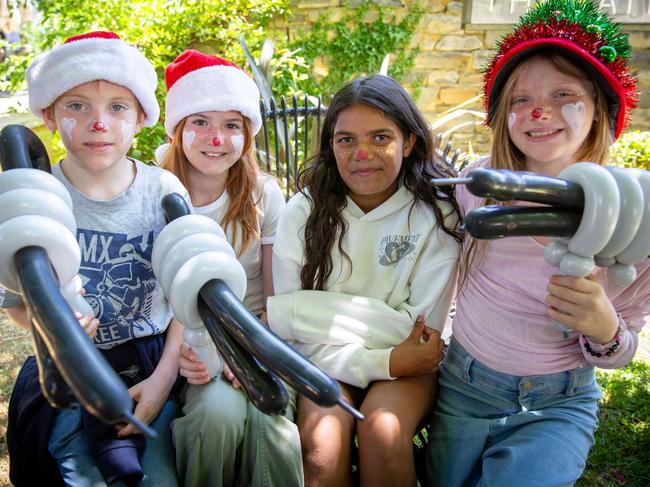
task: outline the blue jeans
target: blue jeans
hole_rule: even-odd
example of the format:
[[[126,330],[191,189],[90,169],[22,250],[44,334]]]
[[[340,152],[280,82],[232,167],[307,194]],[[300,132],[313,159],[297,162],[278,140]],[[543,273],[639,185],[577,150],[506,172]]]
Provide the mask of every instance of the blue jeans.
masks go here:
[[[587,366],[570,371],[552,374],[520,377],[494,371],[473,358],[453,338],[440,369],[438,397],[429,440],[426,464],[430,485],[449,487],[458,486],[571,486],[581,475],[598,426],[597,409],[602,393],[596,383],[593,366]]]
[[[83,432],[81,409],[60,410],[55,420],[48,445],[49,451],[57,461],[63,478],[66,485],[77,487],[102,487],[106,484],[89,451]],[[172,441],[170,424],[180,413],[180,407],[176,399],[168,399],[151,426],[159,435],[156,439],[148,440],[140,460],[145,477],[139,482],[138,486],[153,486],[176,487],[178,484],[175,467],[175,455]],[[116,486],[123,485],[122,481],[110,485]]]

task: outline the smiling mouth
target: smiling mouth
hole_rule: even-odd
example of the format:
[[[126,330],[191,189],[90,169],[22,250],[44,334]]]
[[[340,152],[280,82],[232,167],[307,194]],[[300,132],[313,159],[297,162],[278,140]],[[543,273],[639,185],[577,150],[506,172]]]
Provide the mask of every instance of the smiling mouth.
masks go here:
[[[220,158],[226,155],[228,153],[224,152],[210,152],[202,151],[201,153],[206,156],[212,158]]]
[[[537,130],[529,131],[525,132],[528,137],[534,138],[538,138],[545,137],[559,133],[563,131],[563,129],[549,129],[547,130]]]
[[[367,176],[373,174],[378,171],[379,171],[379,169],[369,168],[365,168],[363,169],[358,169],[353,171],[353,174],[361,176]]]

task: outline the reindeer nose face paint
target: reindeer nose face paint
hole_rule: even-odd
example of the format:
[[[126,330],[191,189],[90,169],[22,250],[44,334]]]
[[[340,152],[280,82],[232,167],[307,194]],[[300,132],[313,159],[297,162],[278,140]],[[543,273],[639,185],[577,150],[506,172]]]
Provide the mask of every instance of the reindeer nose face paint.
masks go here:
[[[357,153],[357,155],[356,156],[358,160],[368,160],[369,155],[367,151],[362,149],[360,149]]]
[[[541,120],[543,118],[548,119],[552,118],[551,117],[552,108],[549,106],[543,106],[545,107],[540,107],[534,108],[531,112],[531,119],[537,121],[537,120]]]

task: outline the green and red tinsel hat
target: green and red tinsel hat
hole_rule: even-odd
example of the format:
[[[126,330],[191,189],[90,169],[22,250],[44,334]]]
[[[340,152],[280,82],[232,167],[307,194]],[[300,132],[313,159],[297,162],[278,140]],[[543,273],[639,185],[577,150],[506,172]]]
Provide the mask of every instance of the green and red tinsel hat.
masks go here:
[[[609,109],[610,125],[614,139],[618,138],[630,120],[631,114],[638,101],[635,76],[630,73],[628,62],[630,48],[627,35],[620,32],[620,26],[589,0],[548,0],[536,4],[519,20],[514,29],[497,44],[498,51],[487,67],[484,79],[484,91],[488,126],[491,121],[501,92],[510,73],[520,61],[537,53],[553,51],[561,53],[592,75],[606,94]]]

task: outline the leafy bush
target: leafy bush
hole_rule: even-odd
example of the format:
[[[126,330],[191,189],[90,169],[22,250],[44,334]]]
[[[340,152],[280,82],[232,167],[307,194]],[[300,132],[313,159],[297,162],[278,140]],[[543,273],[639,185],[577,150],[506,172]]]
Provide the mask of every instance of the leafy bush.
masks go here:
[[[295,55],[295,67],[301,71],[305,65],[310,67],[310,76],[279,74],[277,82],[283,94],[291,94],[296,87],[301,91],[311,94],[322,94],[324,100],[328,100],[344,83],[358,76],[378,73],[386,54],[391,54],[390,64],[388,74],[399,81],[413,64],[418,49],[408,49],[410,40],[422,16],[423,10],[416,2],[410,5],[405,15],[398,22],[396,8],[382,6],[370,0],[366,0],[357,7],[346,7],[340,19],[333,22],[326,14],[321,15],[308,31],[302,31],[295,41],[290,43],[289,48]]]
[[[644,132],[637,130],[635,131],[626,133],[622,135],[612,147],[610,154],[611,154],[612,161],[615,165],[623,167],[633,167],[650,170],[650,132]]]

